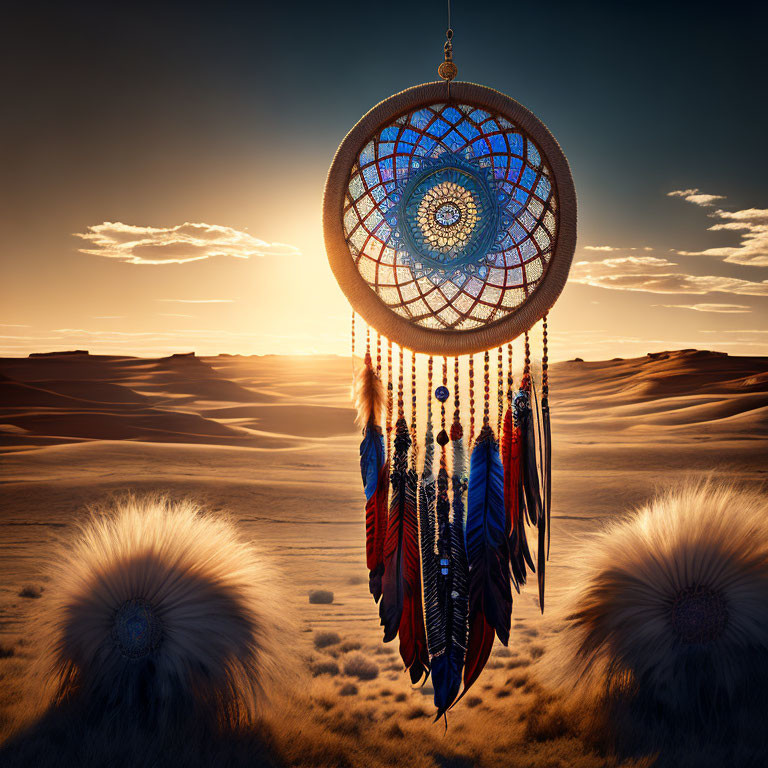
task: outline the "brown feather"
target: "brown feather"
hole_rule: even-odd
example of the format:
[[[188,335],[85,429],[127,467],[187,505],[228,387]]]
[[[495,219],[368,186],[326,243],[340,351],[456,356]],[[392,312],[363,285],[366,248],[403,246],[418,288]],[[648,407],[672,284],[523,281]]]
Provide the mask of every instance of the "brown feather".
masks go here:
[[[356,422],[362,430],[370,423],[378,425],[380,416],[384,403],[384,390],[381,380],[373,368],[370,354],[366,353],[364,365],[360,367],[355,376],[352,395],[357,412]]]

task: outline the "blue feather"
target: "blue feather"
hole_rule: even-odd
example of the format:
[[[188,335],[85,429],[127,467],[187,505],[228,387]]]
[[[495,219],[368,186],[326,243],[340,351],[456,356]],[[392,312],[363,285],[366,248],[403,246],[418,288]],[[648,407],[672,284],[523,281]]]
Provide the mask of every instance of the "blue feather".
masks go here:
[[[364,438],[360,446],[360,463],[362,480],[365,492],[366,500],[370,500],[376,492],[380,470],[384,463],[385,453],[384,439],[380,428],[373,424],[369,424],[366,428]]]
[[[511,590],[509,556],[504,499],[503,467],[494,435],[489,426],[484,426],[479,436],[471,456],[465,536],[469,581],[469,625],[478,612],[483,613],[487,621],[494,629],[499,640],[506,646],[509,640],[512,601]]]

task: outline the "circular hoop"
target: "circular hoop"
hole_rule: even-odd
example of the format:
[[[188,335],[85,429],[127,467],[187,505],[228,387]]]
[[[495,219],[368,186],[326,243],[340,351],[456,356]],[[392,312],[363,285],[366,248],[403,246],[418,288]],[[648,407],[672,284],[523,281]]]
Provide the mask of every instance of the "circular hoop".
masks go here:
[[[545,315],[558,298],[567,280],[575,248],[577,215],[575,191],[569,165],[558,143],[543,123],[517,101],[493,89],[471,83],[455,81],[451,83],[436,82],[415,86],[392,96],[375,106],[349,132],[337,150],[326,181],[323,208],[323,222],[325,245],[330,265],[339,284],[354,309],[367,323],[398,344],[419,353],[452,356],[479,352],[506,343],[529,329]],[[345,236],[343,218],[346,189],[352,169],[364,145],[383,127],[412,110],[435,103],[462,103],[493,111],[521,128],[537,144],[551,171],[558,202],[558,229],[550,262],[541,279],[521,304],[505,316],[477,328],[461,330],[427,328],[412,322],[398,314],[384,303],[359,272]]]

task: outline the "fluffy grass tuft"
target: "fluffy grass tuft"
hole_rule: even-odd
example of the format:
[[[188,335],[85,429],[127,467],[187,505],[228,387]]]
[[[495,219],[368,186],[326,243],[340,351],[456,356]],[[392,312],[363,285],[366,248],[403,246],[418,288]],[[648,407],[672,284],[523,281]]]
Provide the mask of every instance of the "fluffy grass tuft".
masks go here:
[[[204,515],[193,502],[172,503],[163,497],[127,498],[107,510],[95,510],[73,539],[62,545],[52,561],[50,586],[41,605],[42,672],[52,682],[54,702],[80,706],[91,719],[105,716],[119,721],[146,718],[147,722],[169,725],[194,716],[197,722],[229,727],[253,721],[287,666],[284,604],[276,593],[276,574],[256,551],[239,537],[229,521]]]
[[[596,710],[619,740],[642,744],[701,739],[724,745],[753,740],[768,712],[768,501],[764,495],[710,482],[684,486],[663,494],[622,522],[613,524],[593,537],[575,559],[579,572],[572,577],[577,586],[566,606],[559,656],[579,695],[587,695],[599,703]]]

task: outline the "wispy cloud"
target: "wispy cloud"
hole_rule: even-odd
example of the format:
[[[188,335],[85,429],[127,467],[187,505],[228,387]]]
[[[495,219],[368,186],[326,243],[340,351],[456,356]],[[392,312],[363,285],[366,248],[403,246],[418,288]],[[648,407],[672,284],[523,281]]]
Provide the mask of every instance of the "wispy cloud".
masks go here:
[[[220,225],[188,222],[170,227],[133,226],[119,222],[104,222],[87,227],[86,232],[74,234],[88,242],[88,247],[79,249],[83,253],[119,260],[128,263],[142,265],[179,264],[221,256],[245,259],[255,256],[294,256],[300,253],[294,246],[281,243],[271,243],[254,237],[246,232]]]
[[[667,259],[648,256],[629,256],[625,257],[609,258],[594,262],[581,261],[575,264],[571,272],[571,278],[573,282],[610,289],[667,294],[688,294],[701,295],[715,292],[732,294],[761,296],[768,295],[768,281],[757,282],[722,276],[685,274],[677,270],[678,264]]]
[[[716,201],[725,199],[725,196],[702,193],[696,188],[683,190],[675,190],[667,193],[667,197],[680,197],[689,202],[701,206],[708,207],[713,206]]]
[[[672,304],[656,305],[661,307],[691,310],[699,312],[733,314],[748,313],[752,311],[748,305],[736,304],[714,303],[696,303],[698,304],[686,305]]]
[[[740,233],[740,243],[734,246],[714,247],[698,251],[678,250],[678,255],[693,256],[709,256],[722,259],[726,262],[749,266],[768,266],[768,209],[753,208],[731,211],[718,208],[707,215],[718,222],[707,228],[711,231],[730,231]],[[685,190],[667,193],[671,196],[680,196],[689,202],[704,207],[712,207],[713,201],[725,199],[723,195],[685,194],[699,190]]]
[[[648,252],[652,251],[653,247],[646,246],[641,248],[635,247],[619,247],[604,245],[596,246],[588,245],[583,247],[583,250],[599,252],[611,252],[634,251],[640,250]]]
[[[157,301],[173,303],[196,304],[208,304],[229,303],[233,303],[235,299],[159,299]]]

